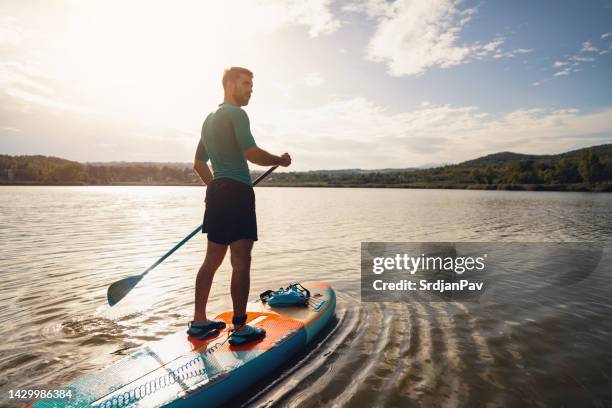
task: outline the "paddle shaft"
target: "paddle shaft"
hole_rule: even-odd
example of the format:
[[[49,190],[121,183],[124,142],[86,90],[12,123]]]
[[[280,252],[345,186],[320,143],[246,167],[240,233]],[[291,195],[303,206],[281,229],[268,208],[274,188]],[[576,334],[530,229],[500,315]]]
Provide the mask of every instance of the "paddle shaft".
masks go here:
[[[148,268],[141,274],[141,278],[145,276],[149,272],[156,267],[171,255],[178,249],[188,241],[196,234],[202,230],[203,224],[201,224],[182,240],[177,244],[169,251]],[[276,169],[279,166],[273,166],[260,176],[253,182],[253,186],[257,185],[261,181]]]

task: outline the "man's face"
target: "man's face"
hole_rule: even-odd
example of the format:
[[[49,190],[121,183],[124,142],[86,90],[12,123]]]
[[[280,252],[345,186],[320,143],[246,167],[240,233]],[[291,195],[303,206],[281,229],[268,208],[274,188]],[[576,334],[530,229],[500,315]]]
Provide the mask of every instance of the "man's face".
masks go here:
[[[235,83],[233,96],[236,101],[240,106],[244,106],[248,105],[252,93],[253,87],[253,83],[252,79],[249,75],[245,74],[241,74],[237,81]]]

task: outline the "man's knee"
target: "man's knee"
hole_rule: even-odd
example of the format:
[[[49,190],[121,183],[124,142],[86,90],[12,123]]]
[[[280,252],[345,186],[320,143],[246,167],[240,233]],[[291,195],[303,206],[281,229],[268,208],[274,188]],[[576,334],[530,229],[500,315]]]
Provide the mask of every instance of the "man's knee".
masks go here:
[[[208,241],[207,249],[203,266],[208,268],[217,269],[221,264],[225,256],[227,250],[227,246],[215,243]]]
[[[233,269],[238,270],[247,270],[250,268],[251,260],[251,253],[253,242],[245,240],[241,240],[234,243],[230,246],[231,256],[230,255],[231,262]]]
[[[238,270],[248,270],[250,267],[251,261],[251,257],[250,253],[246,253],[234,254],[234,252],[231,256],[231,262],[233,269]]]

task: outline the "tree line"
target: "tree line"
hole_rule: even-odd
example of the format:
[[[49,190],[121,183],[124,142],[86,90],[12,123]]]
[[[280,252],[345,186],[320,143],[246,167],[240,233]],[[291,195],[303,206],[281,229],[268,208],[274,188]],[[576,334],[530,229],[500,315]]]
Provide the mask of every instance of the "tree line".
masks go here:
[[[597,190],[612,191],[612,144],[595,147],[553,156],[527,156],[499,153],[459,164],[421,170],[338,171],[277,172],[268,177],[263,184],[273,186],[349,186],[451,188],[518,188],[515,186],[598,186]],[[60,184],[87,184],[100,185],[123,184],[202,184],[188,163],[183,166],[156,164],[85,164],[52,157],[38,156],[14,156],[0,155],[0,183]]]
[[[336,174],[311,172],[275,174],[266,184],[284,184],[288,183],[338,186],[396,186],[433,188],[437,187],[442,188],[511,188],[518,186],[562,186],[566,185],[599,186],[599,190],[608,190],[612,188],[612,154],[607,154],[612,145],[605,145],[603,158],[593,149],[583,149],[573,154],[566,154],[555,156],[543,156],[539,158],[504,160],[492,160],[480,159],[460,164],[420,170],[397,171],[340,173]]]
[[[191,184],[198,183],[198,178],[190,167],[186,166],[182,168],[176,166],[127,164],[123,165],[91,165],[52,157],[40,156],[14,156],[0,155],[0,180],[7,182],[41,184],[97,184],[104,185],[125,183],[130,184]]]

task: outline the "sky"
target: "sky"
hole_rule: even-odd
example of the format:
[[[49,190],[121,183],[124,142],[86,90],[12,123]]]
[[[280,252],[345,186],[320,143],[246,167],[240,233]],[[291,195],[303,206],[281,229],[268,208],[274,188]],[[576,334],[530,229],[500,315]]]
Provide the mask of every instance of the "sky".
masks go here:
[[[39,154],[86,162],[118,161],[141,162],[192,162],[204,117],[223,101],[221,78],[224,67],[243,66],[254,72],[254,93],[246,110],[257,145],[273,153],[290,152],[294,162],[289,170],[406,168],[459,162],[502,151],[532,154],[553,154],[612,141],[612,0],[512,1],[395,0],[335,1],[328,0],[196,1],[0,1],[0,154]]]

